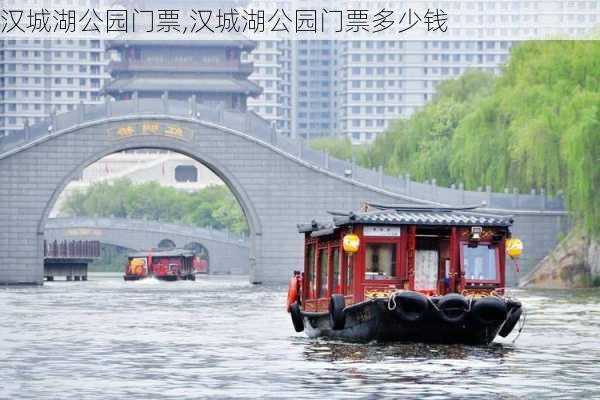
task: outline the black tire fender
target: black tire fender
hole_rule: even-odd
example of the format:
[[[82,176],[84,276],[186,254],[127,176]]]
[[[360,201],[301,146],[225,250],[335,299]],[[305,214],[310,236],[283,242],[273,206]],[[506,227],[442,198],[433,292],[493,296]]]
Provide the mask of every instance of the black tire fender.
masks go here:
[[[499,332],[500,337],[507,337],[512,331],[516,325],[520,318],[523,312],[522,307],[517,307],[511,309],[508,313],[507,319],[506,320]]]
[[[304,329],[304,322],[301,310],[299,304],[296,302],[291,305],[290,309],[290,313],[294,328],[296,332],[302,332]]]
[[[456,293],[450,293],[443,296],[438,302],[437,306],[440,318],[446,322],[454,324],[462,322],[467,314],[468,310],[468,300],[463,296]]]
[[[480,298],[475,300],[471,310],[473,318],[484,325],[490,325],[504,321],[507,317],[507,311],[505,302],[500,298],[493,296]]]
[[[330,324],[333,330],[340,330],[344,329],[345,325],[346,316],[345,315],[345,299],[343,295],[339,294],[333,294],[330,299],[329,306],[329,312]]]
[[[429,307],[429,301],[426,296],[420,293],[411,291],[397,293],[394,299],[396,304],[395,311],[397,316],[402,320],[408,322],[416,322],[422,319]]]

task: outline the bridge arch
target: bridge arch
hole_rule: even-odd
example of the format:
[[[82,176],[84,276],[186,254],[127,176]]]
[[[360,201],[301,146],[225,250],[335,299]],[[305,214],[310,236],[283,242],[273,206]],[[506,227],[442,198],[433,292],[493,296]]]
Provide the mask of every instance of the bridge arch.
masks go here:
[[[405,189],[387,186],[388,178],[380,174],[366,174],[353,166],[349,177],[339,171],[344,165],[339,160],[316,158],[301,148],[274,135],[267,124],[251,114],[242,114],[219,110],[203,109],[200,105],[183,102],[139,99],[113,102],[97,107],[89,107],[54,118],[53,123],[37,127],[32,138],[0,153],[0,225],[8,228],[0,230],[0,254],[6,255],[5,262],[0,268],[0,282],[42,282],[42,248],[44,229],[51,209],[66,186],[84,167],[105,156],[119,151],[151,148],[164,149],[183,154],[207,166],[228,185],[242,207],[250,228],[250,273],[252,281],[285,281],[290,272],[302,266],[302,237],[296,233],[296,223],[327,217],[326,211],[357,209],[364,201],[396,203],[463,203],[494,197],[489,193],[474,193],[422,185],[417,198],[412,192],[419,184],[410,182]],[[539,260],[556,240],[556,227],[562,227],[565,212],[542,212],[530,209],[516,220],[525,222],[517,228],[526,241],[528,236],[542,244],[531,258]],[[144,131],[145,123],[159,126],[159,130]],[[494,212],[508,212],[504,208]]]
[[[247,221],[250,233],[249,239],[250,249],[249,268],[252,275],[256,259],[258,241],[262,235],[262,226],[255,208],[243,186],[236,178],[234,174],[229,171],[227,167],[209,154],[190,149],[186,142],[170,137],[158,136],[152,138],[152,144],[147,143],[144,137],[136,137],[122,140],[118,143],[110,145],[82,160],[64,176],[53,192],[45,206],[43,214],[37,226],[38,240],[43,240],[43,233],[50,214],[59,197],[66,187],[75,177],[79,176],[86,167],[109,155],[124,151],[146,149],[167,150],[184,155],[206,166],[226,184],[236,198],[242,209]],[[75,130],[69,134],[75,134]],[[97,124],[102,125],[103,121]]]
[[[64,176],[59,184],[46,204],[43,216],[38,225],[38,232],[42,231],[53,208],[60,195],[66,187],[75,177],[79,176],[86,167],[109,155],[130,150],[148,149],[167,150],[184,155],[206,166],[225,183],[232,192],[238,201],[248,221],[250,231],[260,234],[262,230],[260,220],[253,205],[240,182],[238,182],[233,173],[229,172],[225,165],[220,165],[218,160],[214,159],[209,154],[199,154],[190,150],[185,144],[176,139],[171,138],[159,137],[152,138],[154,145],[149,145],[137,138],[126,140],[108,147],[83,160],[68,173]]]
[[[185,245],[184,248],[185,249],[193,251],[194,253],[202,259],[207,260],[205,261],[210,261],[210,253],[205,245],[199,242],[195,241],[194,242],[190,242]]]
[[[169,249],[173,249],[177,247],[176,243],[172,240],[168,238],[164,238],[157,244],[157,248],[159,249],[163,249],[167,250]]]

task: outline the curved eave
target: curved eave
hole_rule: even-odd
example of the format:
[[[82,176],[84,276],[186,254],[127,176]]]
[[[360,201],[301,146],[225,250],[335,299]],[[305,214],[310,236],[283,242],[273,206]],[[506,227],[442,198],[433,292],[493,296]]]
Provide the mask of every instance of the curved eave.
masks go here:
[[[354,225],[409,225],[432,226],[476,226],[499,227],[508,227],[512,225],[514,219],[510,216],[501,216],[481,213],[445,212],[428,213],[419,211],[412,212],[399,212],[389,213],[385,212],[357,214],[352,214],[345,216],[335,216],[333,219],[335,226]]]
[[[260,87],[254,83],[249,81],[232,79],[151,79],[131,78],[133,79],[118,79],[108,83],[105,87],[104,92],[110,94],[128,92],[153,92],[208,93],[240,93],[252,96],[258,95],[263,91]]]
[[[140,47],[162,47],[166,46],[171,47],[180,47],[187,48],[191,47],[196,48],[214,47],[237,48],[250,51],[256,48],[256,42],[245,38],[230,38],[219,40],[215,40],[213,35],[211,40],[207,35],[207,39],[183,40],[158,40],[130,39],[126,40],[120,39],[115,39],[107,41],[106,46],[107,49],[114,49],[132,47],[136,46]]]

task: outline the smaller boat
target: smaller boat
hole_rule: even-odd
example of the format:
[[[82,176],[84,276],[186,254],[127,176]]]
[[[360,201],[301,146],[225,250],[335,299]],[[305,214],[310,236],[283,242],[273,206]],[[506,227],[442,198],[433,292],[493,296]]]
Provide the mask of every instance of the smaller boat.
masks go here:
[[[153,277],[157,279],[169,281],[182,280],[195,280],[197,274],[208,274],[208,262],[202,259],[191,250],[181,249],[171,249],[169,250],[161,250],[130,254],[128,257],[128,262],[125,268],[124,280],[129,281]]]
[[[510,227],[513,221],[510,216],[474,212],[475,207],[454,208],[407,205],[388,206],[369,204],[361,212],[333,213],[332,221],[298,225],[298,229],[305,237],[305,271],[295,271],[289,283],[287,308],[296,332],[304,331],[311,337],[328,337],[352,341],[405,341],[435,343],[488,344],[498,335],[506,337],[518,323],[523,311],[521,303],[505,295],[506,255],[517,258],[521,254],[522,244],[518,239],[511,238]]]

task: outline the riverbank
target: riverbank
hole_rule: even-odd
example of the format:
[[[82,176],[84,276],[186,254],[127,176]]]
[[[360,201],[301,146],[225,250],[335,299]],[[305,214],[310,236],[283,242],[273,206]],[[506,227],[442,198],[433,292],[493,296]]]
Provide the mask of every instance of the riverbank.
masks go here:
[[[531,273],[521,279],[519,285],[520,287],[565,289],[575,288],[600,287],[600,240],[593,238],[582,229],[573,229],[566,238],[557,245],[555,249],[542,260]]]

